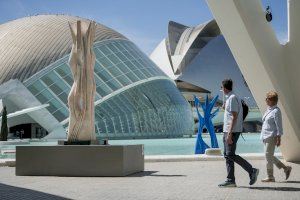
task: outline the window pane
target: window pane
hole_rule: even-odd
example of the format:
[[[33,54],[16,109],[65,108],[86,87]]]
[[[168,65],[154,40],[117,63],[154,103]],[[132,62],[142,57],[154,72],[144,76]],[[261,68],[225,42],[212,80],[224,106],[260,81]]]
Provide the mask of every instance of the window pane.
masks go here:
[[[105,85],[101,85],[101,86],[96,88],[97,93],[98,93],[103,97],[109,94],[112,90]]]
[[[133,82],[135,82],[139,80],[139,78],[136,78],[138,77],[134,75],[133,72],[130,72],[125,75]]]
[[[113,64],[117,64],[121,62],[121,60],[120,60],[113,54],[107,56],[110,61],[112,61]]]
[[[56,119],[60,122],[67,118],[68,116],[67,114],[66,116],[63,109],[61,109],[57,111],[53,114]]]
[[[130,71],[128,67],[123,63],[119,63],[117,66],[119,70],[121,70],[124,74]]]
[[[65,105],[68,105],[68,94],[64,92],[62,93],[58,96],[61,101],[64,102]]]
[[[115,53],[118,58],[123,62],[129,59],[121,52],[117,52]]]
[[[105,121],[107,130],[108,131],[106,132],[111,134],[115,132],[113,123],[111,119],[109,118],[105,119]]]
[[[123,52],[123,51],[127,51],[126,50],[120,43],[122,42],[119,42],[114,44],[119,50]]]
[[[103,54],[107,56],[108,55],[113,53],[105,46],[101,46],[99,49]]]
[[[114,46],[115,42],[112,43],[108,45],[109,49],[115,53],[119,51],[115,45]]]
[[[113,76],[116,77],[122,74],[122,72],[116,67],[114,66],[108,69]]]
[[[97,86],[101,85],[105,83],[99,78],[97,74],[96,74],[95,78],[96,86],[99,87]]]
[[[130,60],[136,59],[131,55],[131,54],[126,51],[124,51],[123,54]]]
[[[123,86],[125,86],[131,84],[131,82],[125,75],[121,75],[123,76],[120,76],[116,79],[120,80],[118,81],[121,82]]]
[[[36,96],[38,100],[42,103],[45,103],[51,99],[54,98],[53,96],[49,91],[45,90],[43,92]]]
[[[62,69],[58,68],[55,70],[61,77],[63,77],[67,75]]]
[[[53,80],[51,80],[47,75],[43,77],[42,76],[42,81],[48,86],[52,85],[54,83]]]
[[[105,70],[96,74],[105,82],[110,81],[108,80],[112,79],[111,75],[106,71]]]
[[[40,92],[45,89],[44,85],[41,84],[39,80],[33,83],[33,84],[28,87],[28,88],[32,93],[34,95],[38,94]]]
[[[136,69],[136,67],[129,61],[125,61],[124,64],[132,71]]]
[[[72,86],[73,84],[73,78],[70,76],[65,76],[63,79],[70,85],[68,86]]]
[[[57,95],[63,92],[63,90],[55,84],[54,83],[51,87],[50,85],[50,89]]]
[[[146,68],[142,69],[143,72],[147,78],[152,77],[152,74],[149,70],[149,68]]]
[[[140,70],[135,70],[133,73],[136,75],[141,79],[143,79],[147,77],[143,74],[142,74]]]
[[[143,65],[143,63],[140,63],[136,60],[132,60],[134,61],[130,61],[136,66],[136,68],[140,69],[141,68],[147,67],[147,65]]]
[[[52,99],[52,100],[48,102],[50,106],[46,108],[48,108],[48,109],[51,113],[57,110],[62,107],[62,104],[55,99]],[[51,112],[50,110],[51,108]]]
[[[55,69],[56,72],[62,77],[66,76],[66,75],[71,73],[71,72],[68,65],[66,64],[63,65]]]
[[[103,70],[104,70],[103,67],[99,64],[99,60],[98,62],[96,58],[95,63],[94,70],[95,72],[99,72]]]
[[[99,59],[98,60],[103,67],[106,68],[107,68],[113,65],[113,63],[112,63],[105,57]]]
[[[122,87],[116,80],[113,79],[109,81],[108,80],[107,85],[115,91],[116,90]]]

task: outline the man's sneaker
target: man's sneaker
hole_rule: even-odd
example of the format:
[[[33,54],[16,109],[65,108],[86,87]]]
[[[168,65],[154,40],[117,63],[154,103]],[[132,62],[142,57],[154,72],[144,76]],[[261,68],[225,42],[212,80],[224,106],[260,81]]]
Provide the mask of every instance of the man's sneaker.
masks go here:
[[[259,173],[259,169],[253,168],[253,170],[251,174],[250,175],[250,180],[249,185],[253,185],[257,180],[258,175]]]
[[[291,166],[287,166],[285,170],[284,171],[286,176],[286,180],[289,178],[292,168]]]
[[[266,178],[261,180],[261,182],[275,182],[275,178],[273,177],[271,178]]]
[[[218,185],[218,187],[236,187],[236,183],[235,182],[225,181],[225,182]]]

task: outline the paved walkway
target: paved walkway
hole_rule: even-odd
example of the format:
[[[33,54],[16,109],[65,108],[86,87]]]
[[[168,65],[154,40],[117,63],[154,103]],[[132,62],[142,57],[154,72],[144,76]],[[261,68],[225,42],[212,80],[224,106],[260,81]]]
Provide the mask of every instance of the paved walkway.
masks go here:
[[[223,161],[194,161],[192,162],[162,162],[146,163],[145,167],[145,172],[133,175],[129,177],[106,178],[100,177],[15,177],[14,172],[15,168],[9,167],[0,167],[0,199],[3,200],[9,199],[14,200],[23,199],[21,200],[48,199],[82,199],[86,200],[93,199],[106,199],[119,200],[135,199],[139,200],[144,199],[154,200],[167,199],[173,200],[214,199],[273,199],[300,199],[300,165],[292,164],[293,170],[289,181],[284,181],[284,173],[274,170],[278,182],[269,184],[258,181],[254,186],[249,187],[248,183],[249,181],[248,176],[240,167],[236,167],[237,180],[238,188],[218,188],[217,184],[221,182],[225,179],[225,169]],[[264,161],[260,160],[251,160],[250,162],[261,169],[259,180],[264,177]]]

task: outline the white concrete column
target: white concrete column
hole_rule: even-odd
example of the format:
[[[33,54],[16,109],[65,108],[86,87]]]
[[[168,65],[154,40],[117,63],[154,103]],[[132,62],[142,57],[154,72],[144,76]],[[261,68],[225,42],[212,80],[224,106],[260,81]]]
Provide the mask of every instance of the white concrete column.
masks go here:
[[[238,64],[261,111],[264,112],[266,108],[265,98],[266,92],[273,90],[277,91],[280,97],[279,106],[281,109],[283,117],[284,135],[281,149],[285,159],[291,161],[300,161],[300,136],[299,125],[300,119],[299,110],[300,95],[296,94],[297,88],[299,88],[300,82],[298,78],[298,74],[292,73],[296,66],[289,62],[289,58],[287,58],[287,47],[282,46],[277,39],[275,34],[272,29],[270,24],[266,21],[263,7],[260,0],[207,0],[207,2]],[[296,48],[290,48],[290,52],[297,53]],[[298,0],[292,0],[294,3]],[[299,0],[296,4],[300,4]]]

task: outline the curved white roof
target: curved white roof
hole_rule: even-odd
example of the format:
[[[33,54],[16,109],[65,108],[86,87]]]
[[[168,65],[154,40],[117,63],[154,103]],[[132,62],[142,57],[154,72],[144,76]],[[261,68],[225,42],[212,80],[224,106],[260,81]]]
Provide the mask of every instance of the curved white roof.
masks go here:
[[[195,27],[189,27],[170,21],[168,28],[168,39],[167,46],[169,54],[170,60],[174,73],[179,75],[184,69],[194,58],[203,47],[211,40],[216,36],[220,35],[220,30],[215,20],[212,20],[206,23],[201,24]]]
[[[0,84],[1,84],[11,79],[18,79],[22,82],[50,64],[70,53],[72,44],[71,35],[69,28],[68,22],[74,22],[78,20],[86,21],[88,20],[78,17],[63,15],[38,15],[18,19],[0,25]],[[98,41],[114,38],[125,38],[123,35],[103,25],[97,23],[95,38],[95,42]]]
[[[157,66],[163,66],[165,67],[160,67],[161,70],[172,79],[176,79],[177,76],[174,73],[172,69],[168,55],[168,53],[166,47],[166,39],[163,39],[160,43],[152,53],[150,56],[150,57]]]
[[[234,82],[234,90],[240,97],[244,98],[250,106],[256,106],[256,103],[230,50],[215,20],[209,22],[195,27],[189,27],[173,22],[169,23],[168,39],[163,40],[152,53],[150,57],[170,78],[186,82],[206,89],[211,92],[211,95],[223,95],[220,92],[220,85],[222,80],[226,78],[231,78]]]

